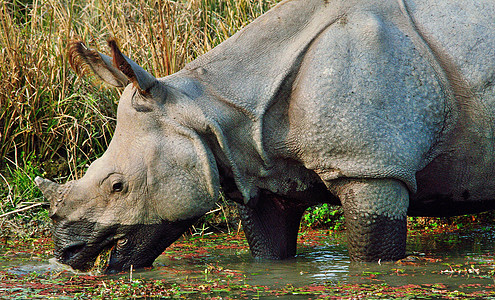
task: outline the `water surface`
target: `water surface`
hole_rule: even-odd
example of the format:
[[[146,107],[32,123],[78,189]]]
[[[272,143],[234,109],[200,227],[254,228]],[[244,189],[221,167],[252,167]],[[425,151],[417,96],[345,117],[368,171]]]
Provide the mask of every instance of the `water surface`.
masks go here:
[[[252,259],[243,236],[221,235],[214,235],[181,239],[156,259],[153,269],[133,271],[133,278],[161,280],[166,283],[179,285],[185,282],[225,285],[230,283],[269,287],[275,289],[289,286],[300,287],[312,285],[347,284],[385,284],[389,286],[425,285],[438,286],[455,291],[481,289],[494,285],[495,263],[495,231],[491,227],[465,233],[447,233],[432,235],[414,235],[408,238],[408,258],[398,262],[362,263],[351,263],[348,258],[345,243],[324,231],[300,233],[298,254],[295,258],[282,261],[275,261]],[[36,273],[73,275],[64,267],[53,260],[41,259],[27,254],[1,261],[3,272],[20,275]],[[118,274],[120,275],[105,276],[102,280],[110,280],[131,274]]]

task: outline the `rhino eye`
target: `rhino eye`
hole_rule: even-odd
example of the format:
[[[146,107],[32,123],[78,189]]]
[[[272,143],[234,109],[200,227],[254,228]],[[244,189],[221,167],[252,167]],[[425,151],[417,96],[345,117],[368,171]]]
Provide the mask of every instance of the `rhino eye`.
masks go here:
[[[113,182],[112,188],[113,192],[121,192],[123,189],[123,183],[121,182],[115,182],[114,184]]]

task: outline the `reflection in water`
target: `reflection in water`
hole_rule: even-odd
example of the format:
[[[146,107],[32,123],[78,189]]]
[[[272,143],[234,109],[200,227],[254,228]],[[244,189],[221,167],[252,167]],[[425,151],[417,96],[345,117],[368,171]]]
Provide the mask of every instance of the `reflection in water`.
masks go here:
[[[312,249],[312,248],[305,249],[299,256],[301,260],[305,262],[308,267],[306,272],[313,281],[339,282],[346,278],[347,276],[349,265],[346,247],[332,245],[325,247]]]
[[[283,286],[290,284],[295,286],[306,285],[316,282],[336,282],[341,281],[345,278],[348,271],[349,262],[344,247],[331,245],[322,247],[302,247],[296,258],[280,261],[253,259],[248,251],[240,251],[231,249],[211,250],[207,255],[202,257],[177,260],[175,257],[161,256],[155,261],[155,269],[139,274],[149,278],[155,278],[160,277],[172,281],[177,280],[177,270],[181,270],[190,278],[195,276],[195,272],[204,271],[207,266],[219,266],[228,271],[232,271],[243,276],[246,283],[253,285]]]

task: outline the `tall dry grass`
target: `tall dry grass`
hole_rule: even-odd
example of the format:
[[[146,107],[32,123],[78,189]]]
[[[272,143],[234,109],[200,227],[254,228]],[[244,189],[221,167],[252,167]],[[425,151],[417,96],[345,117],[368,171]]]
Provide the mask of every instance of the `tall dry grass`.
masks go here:
[[[271,7],[277,0],[255,1],[207,0],[173,1],[162,0],[152,1],[134,1],[124,0],[110,1],[88,0],[84,1],[34,0],[27,3],[17,0],[8,1],[2,0],[0,7],[0,153],[3,168],[8,161],[20,164],[26,156],[35,154],[37,159],[44,162],[67,160],[70,174],[77,174],[76,169],[102,152],[108,144],[114,124],[115,104],[118,98],[118,92],[106,86],[99,87],[89,84],[87,80],[77,78],[67,64],[66,47],[68,40],[76,35],[101,52],[107,52],[105,41],[111,35],[120,42],[121,49],[157,77],[168,75],[182,68],[184,64],[215,46]]]
[[[158,77],[174,73],[190,61],[214,47],[274,5],[279,0],[175,0],[113,0],[0,0],[0,202],[0,217],[10,210],[19,209],[19,204],[28,203],[36,192],[32,180],[33,176],[42,173],[49,177],[59,177],[62,181],[79,176],[87,164],[103,153],[111,138],[115,124],[115,114],[119,91],[77,77],[67,64],[66,45],[71,38],[78,36],[91,47],[107,53],[106,39],[111,36],[117,39],[123,52]],[[33,191],[26,193],[26,186]]]

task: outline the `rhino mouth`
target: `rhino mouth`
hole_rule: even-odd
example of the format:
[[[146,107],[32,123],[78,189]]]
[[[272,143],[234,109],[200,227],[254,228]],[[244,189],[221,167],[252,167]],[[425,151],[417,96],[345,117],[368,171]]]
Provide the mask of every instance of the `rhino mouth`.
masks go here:
[[[55,255],[59,262],[68,265],[77,270],[84,271],[105,269],[104,273],[117,273],[123,271],[127,271],[131,268],[136,269],[140,268],[151,267],[153,262],[165,249],[182,235],[198,218],[173,222],[164,221],[158,224],[146,225],[117,225],[106,227],[96,224],[87,224],[83,226],[74,223],[61,225],[54,235],[56,248]],[[110,256],[104,265],[98,265],[95,269],[95,263],[101,254],[110,251]],[[77,233],[76,228],[85,228]],[[72,235],[63,235],[68,232]]]
[[[59,262],[68,265],[74,269],[82,271],[88,271],[92,269],[97,258],[105,249],[111,249],[122,235],[118,233],[118,226],[106,226],[93,222],[89,222],[85,220],[77,221],[60,221],[54,222],[54,227],[53,236],[55,247],[54,255]]]
[[[162,223],[150,225],[135,225],[130,227],[128,233],[125,237],[118,239],[110,254],[110,258],[105,273],[116,273],[124,271],[128,271],[132,268],[135,269],[151,267],[154,261],[166,248],[180,237],[198,218],[192,218],[190,219],[172,222],[166,221],[162,221]]]
[[[82,271],[89,271],[94,268],[95,262],[100,255],[100,254],[105,252],[115,247],[118,239],[112,238],[107,238],[105,241],[97,244],[80,241],[72,243],[60,249],[55,251],[55,255],[59,262],[70,266],[74,269]]]

